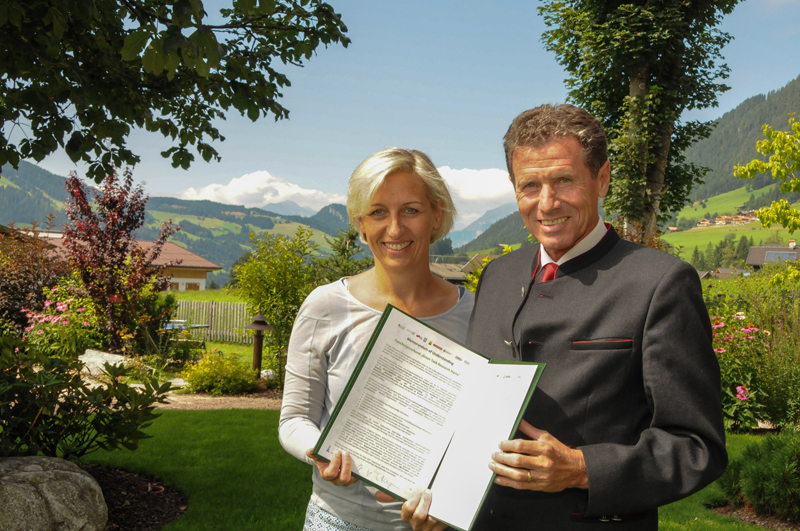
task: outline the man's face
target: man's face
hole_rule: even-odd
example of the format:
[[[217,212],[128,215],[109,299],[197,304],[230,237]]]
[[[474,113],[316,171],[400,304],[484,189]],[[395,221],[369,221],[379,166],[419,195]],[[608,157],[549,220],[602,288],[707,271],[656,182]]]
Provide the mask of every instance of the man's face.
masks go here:
[[[520,147],[515,150],[512,159],[515,190],[519,211],[527,228],[542,244],[550,257],[557,261],[570,249],[591,232],[598,222],[598,199],[606,196],[610,177],[610,165],[608,161],[602,166],[595,179],[581,156],[581,145],[574,136],[555,139],[541,147]]]

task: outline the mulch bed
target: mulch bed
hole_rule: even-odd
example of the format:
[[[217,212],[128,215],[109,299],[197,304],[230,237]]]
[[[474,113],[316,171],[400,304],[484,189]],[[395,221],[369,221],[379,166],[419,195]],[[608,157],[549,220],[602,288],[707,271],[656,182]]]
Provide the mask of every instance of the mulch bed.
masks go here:
[[[180,517],[186,509],[188,501],[186,495],[176,488],[165,484],[161,479],[153,475],[136,473],[122,469],[92,464],[80,464],[81,468],[95,478],[101,487],[108,509],[107,531],[150,531],[158,529]]]
[[[735,517],[745,524],[758,526],[773,531],[800,531],[800,522],[790,522],[774,516],[757,516],[752,506],[747,505],[741,508],[730,506],[711,509],[716,512],[723,515]]]

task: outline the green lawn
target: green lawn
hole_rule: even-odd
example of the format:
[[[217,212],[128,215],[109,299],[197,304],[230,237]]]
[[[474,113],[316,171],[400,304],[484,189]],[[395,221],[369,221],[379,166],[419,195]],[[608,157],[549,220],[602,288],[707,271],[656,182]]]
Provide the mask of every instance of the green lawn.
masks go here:
[[[218,289],[214,290],[194,291],[171,291],[178,301],[199,301],[222,302],[245,302],[236,295],[230,293],[223,289]]]
[[[187,494],[189,501],[185,516],[164,527],[164,531],[229,531],[302,530],[305,509],[311,493],[311,467],[289,456],[280,446],[277,435],[279,412],[263,410],[232,410],[180,411],[166,410],[147,431],[153,438],[142,441],[136,451],[97,452],[86,457],[85,462],[100,463],[158,475]]]
[[[158,475],[187,494],[189,500],[186,514],[178,520],[164,527],[164,531],[229,531],[298,530],[302,528],[304,514],[311,490],[311,468],[285,453],[278,442],[277,431],[279,412],[260,410],[219,410],[197,411],[167,410],[146,430],[153,438],[142,441],[137,451],[97,452],[86,457],[83,461],[105,464]],[[709,530],[720,531],[753,529],[730,517],[724,517],[706,509],[704,504],[714,504],[721,499],[720,491],[714,484],[693,496],[660,509],[660,528],[670,530]],[[728,449],[732,457],[736,455],[756,436],[728,435]]]

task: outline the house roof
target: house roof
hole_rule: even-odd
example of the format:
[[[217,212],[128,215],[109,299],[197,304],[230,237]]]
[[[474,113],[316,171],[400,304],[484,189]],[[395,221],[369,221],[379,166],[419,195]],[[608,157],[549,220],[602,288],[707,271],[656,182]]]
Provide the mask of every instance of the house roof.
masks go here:
[[[745,276],[749,273],[747,269],[733,268],[718,268],[710,275],[713,277],[719,279],[723,279],[732,278],[740,276]]]
[[[172,242],[166,242],[159,256],[152,264],[156,266],[161,266],[174,261],[181,260],[180,264],[174,267],[180,268],[197,269],[202,269],[212,271],[221,270],[222,267]],[[64,240],[60,237],[53,237],[47,240],[59,249],[63,248]],[[142,240],[137,242],[143,249],[148,250],[153,246],[155,242]]]
[[[791,261],[800,259],[800,251],[795,247],[791,247],[787,245],[765,245],[750,248],[746,262],[749,266],[760,267],[766,262]]]
[[[466,281],[466,275],[457,264],[433,263],[429,263],[430,269],[433,274],[448,281],[456,283],[462,283]]]

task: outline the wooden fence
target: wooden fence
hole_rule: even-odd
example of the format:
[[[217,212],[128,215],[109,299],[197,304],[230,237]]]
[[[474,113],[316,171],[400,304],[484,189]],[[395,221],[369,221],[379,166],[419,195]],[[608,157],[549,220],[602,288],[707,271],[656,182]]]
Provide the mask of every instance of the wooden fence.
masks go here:
[[[177,311],[173,315],[173,319],[186,320],[189,325],[208,325],[208,328],[198,328],[192,329],[192,336],[196,339],[253,344],[253,333],[245,333],[244,326],[250,324],[252,317],[247,311],[246,303],[198,301],[179,301]]]

